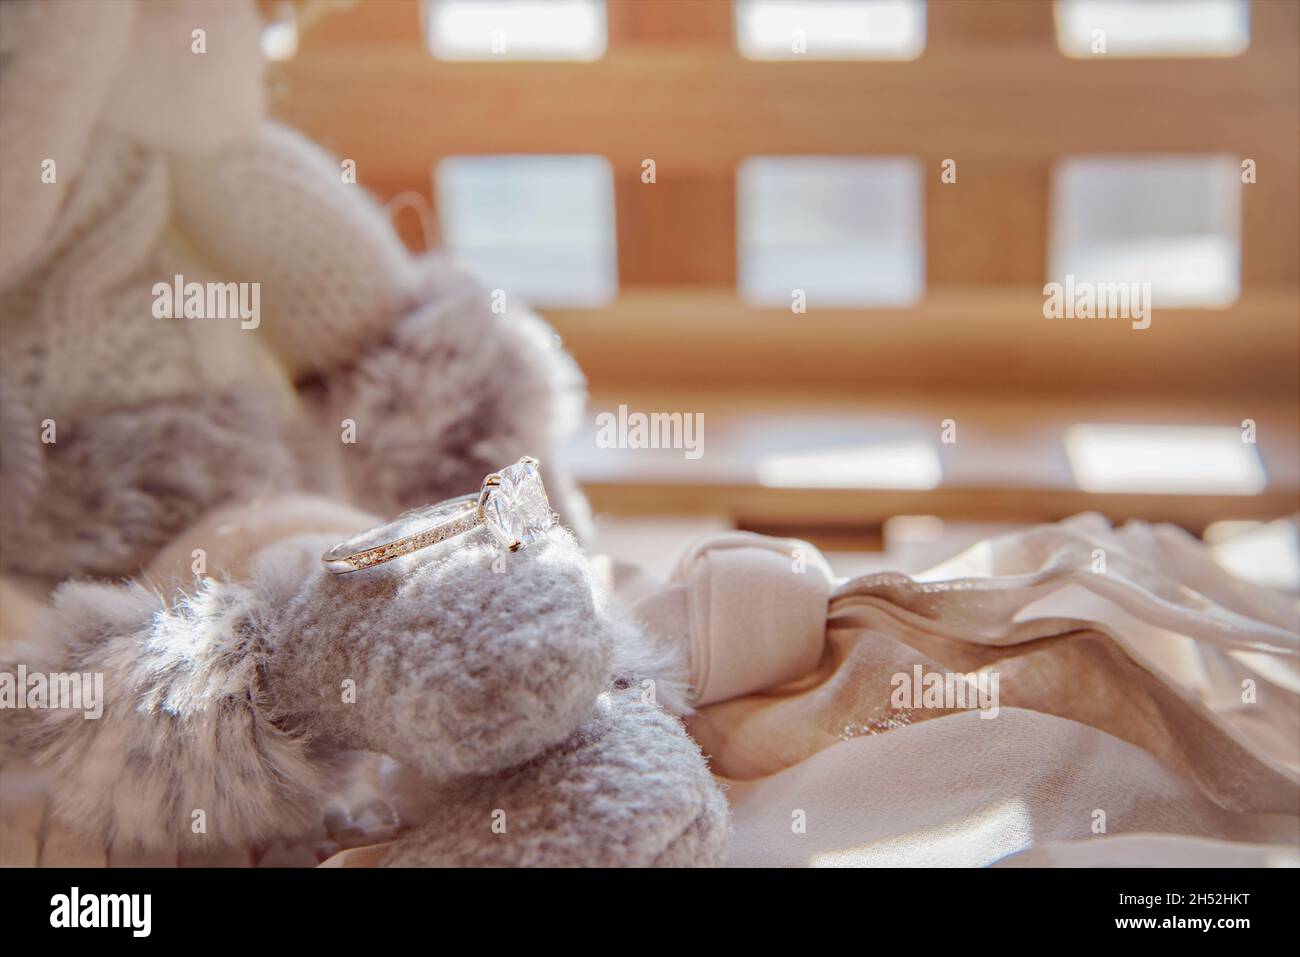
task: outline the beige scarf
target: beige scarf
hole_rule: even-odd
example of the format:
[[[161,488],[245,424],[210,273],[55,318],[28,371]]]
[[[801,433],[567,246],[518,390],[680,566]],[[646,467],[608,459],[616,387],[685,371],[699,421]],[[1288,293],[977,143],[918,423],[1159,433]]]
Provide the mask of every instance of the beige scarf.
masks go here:
[[[668,584],[637,599],[633,609],[664,638],[688,642],[698,710],[688,724],[729,788],[736,826],[732,862],[737,865],[984,865],[1027,851],[1037,863],[1184,863],[1294,861],[1300,841],[1300,681],[1296,601],[1234,579],[1213,563],[1205,547],[1178,529],[1134,524],[1113,531],[1100,516],[1088,515],[982,544],[922,576],[872,575],[836,585],[816,550],[804,543],[743,534],[718,535],[689,551]],[[921,675],[934,695],[912,694]]]

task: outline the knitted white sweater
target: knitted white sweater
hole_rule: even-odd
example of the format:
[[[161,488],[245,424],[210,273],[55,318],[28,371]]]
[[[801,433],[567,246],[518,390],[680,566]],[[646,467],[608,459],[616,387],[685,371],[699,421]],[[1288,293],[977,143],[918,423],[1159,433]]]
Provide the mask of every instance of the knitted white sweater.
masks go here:
[[[102,131],[93,145],[91,160],[25,275],[4,290],[0,305],[3,327],[0,358],[6,377],[19,386],[33,413],[56,420],[121,406],[267,383],[285,384],[307,372],[322,372],[354,358],[418,300],[417,270],[380,210],[356,185],[343,182],[337,167],[311,143],[285,128],[267,123],[253,142],[209,159],[163,155],[144,150],[112,132]],[[187,282],[259,282],[261,315],[257,329],[221,319],[154,318],[154,283],[172,285],[177,274]]]

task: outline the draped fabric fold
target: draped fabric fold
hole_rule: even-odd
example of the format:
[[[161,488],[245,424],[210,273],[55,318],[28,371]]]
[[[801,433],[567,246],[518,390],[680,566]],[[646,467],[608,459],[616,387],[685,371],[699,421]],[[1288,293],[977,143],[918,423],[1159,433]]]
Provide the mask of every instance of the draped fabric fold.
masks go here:
[[[659,638],[686,643],[697,710],[689,724],[719,775],[729,780],[736,828],[733,864],[987,864],[1043,846],[1042,860],[1086,861],[1098,856],[1070,845],[1123,834],[1155,837],[1107,845],[1106,862],[1157,863],[1165,848],[1172,864],[1195,859],[1196,840],[1243,842],[1266,849],[1239,857],[1275,863],[1295,860],[1300,841],[1300,609],[1295,598],[1235,579],[1216,565],[1203,545],[1179,529],[1135,523],[1116,530],[1094,514],[984,542],[922,575],[878,574],[834,583],[823,559],[808,544],[739,533],[709,538],[686,553],[669,583],[634,602],[633,610]],[[965,699],[902,697],[923,676],[939,675],[932,686],[971,690]],[[976,708],[975,687],[997,692],[993,707]]]
[[[813,671],[822,656],[825,642],[826,618],[832,583],[832,571],[818,551],[806,542],[737,532],[714,535],[682,555],[669,584],[631,604],[634,614],[654,627],[665,640],[688,647],[695,704],[706,705],[777,685]]]

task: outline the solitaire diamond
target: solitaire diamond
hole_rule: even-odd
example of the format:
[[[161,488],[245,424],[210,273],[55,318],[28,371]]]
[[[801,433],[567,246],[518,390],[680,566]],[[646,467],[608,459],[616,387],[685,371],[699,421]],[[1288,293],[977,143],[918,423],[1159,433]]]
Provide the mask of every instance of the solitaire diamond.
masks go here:
[[[537,466],[530,462],[521,462],[499,470],[500,482],[488,488],[482,507],[485,524],[502,543],[512,548],[530,544],[540,539],[557,521],[551,508]]]
[[[442,502],[405,513],[397,519],[339,543],[322,555],[322,561],[330,574],[346,574],[381,565],[425,548],[446,543],[485,525],[493,536],[512,552],[544,538],[548,530],[558,524],[559,517],[550,507],[540,474],[537,459],[525,455],[517,463],[485,476],[477,495],[453,497]]]

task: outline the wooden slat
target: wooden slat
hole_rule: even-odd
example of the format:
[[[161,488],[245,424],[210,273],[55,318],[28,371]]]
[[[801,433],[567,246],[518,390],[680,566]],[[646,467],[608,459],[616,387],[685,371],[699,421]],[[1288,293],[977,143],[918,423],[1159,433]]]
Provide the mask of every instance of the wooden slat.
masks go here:
[[[425,49],[425,39],[422,32],[424,24],[420,0],[354,0],[349,3],[321,4],[305,11],[307,22],[301,31],[300,43],[316,49],[332,48],[352,49],[359,45],[382,45],[399,49]],[[272,17],[280,0],[261,0],[261,4]]]
[[[598,310],[544,310],[596,387],[709,381],[722,386],[798,385],[808,389],[941,388],[963,385],[997,394],[1037,388],[1068,394],[1109,394],[1121,389],[1127,397],[1183,388],[1195,394],[1280,397],[1299,402],[1296,361],[1300,351],[1300,288],[1292,286],[1247,290],[1233,308],[1222,310],[1155,310],[1150,328],[1138,331],[1119,319],[1044,319],[1042,287],[932,287],[915,309],[813,310],[805,315],[744,305],[728,288],[627,292],[613,306]]]
[[[394,50],[359,44],[342,65],[335,51],[306,48],[283,68],[289,90],[280,115],[312,135],[339,128],[364,135],[370,147],[364,155],[383,178],[396,179],[437,153],[514,152],[593,152],[631,165],[652,149],[663,163],[710,172],[730,168],[747,155],[769,153],[960,155],[997,162],[1050,161],[1063,153],[1240,152],[1243,142],[1288,152],[1300,134],[1300,91],[1287,84],[1298,72],[1296,51],[1265,57],[1192,61],[1071,60],[1035,46],[1011,56],[996,43],[909,62],[757,62],[674,48],[629,52],[592,63],[437,63],[422,51]]]
[[[928,157],[925,162],[926,192],[926,281],[933,285],[968,284],[1020,285],[1042,283],[1046,270],[1051,169],[1045,164],[1006,164],[978,157],[967,158],[957,148],[952,155]],[[956,183],[944,183],[941,177],[942,164],[949,158],[955,162]]]
[[[626,288],[640,285],[731,284],[735,277],[735,219],[734,176],[728,168],[711,174],[669,166],[661,169],[653,144],[648,143],[641,159],[633,163],[624,158],[615,160],[615,195],[620,285]],[[634,48],[666,44],[703,46],[714,56],[734,56],[731,0],[698,0],[694,2],[616,2],[606,3],[609,53],[612,57]],[[644,161],[655,161],[655,183],[644,182]]]
[[[954,250],[931,243],[932,276],[954,280],[1016,281],[1029,278],[1040,255],[1027,249],[1030,237],[1041,235],[1042,170],[1065,153],[1226,153],[1257,158],[1261,179],[1246,196],[1244,275],[1248,283],[1300,281],[1300,210],[1293,146],[1300,137],[1300,77],[1287,92],[1284,81],[1295,64],[1284,58],[1204,62],[1068,61],[1049,51],[1035,70],[1036,51],[1015,59],[993,50],[908,64],[766,64],[671,52],[651,57],[627,54],[594,64],[435,64],[424,54],[357,53],[348,68],[304,54],[290,64],[280,115],[358,161],[364,183],[406,188],[426,181],[428,165],[441,154],[509,152],[589,152],[608,156],[622,179],[648,155],[681,183],[728,174],[745,155],[763,153],[899,154],[957,158],[970,187],[978,169],[988,171],[981,187],[930,198],[951,204],[933,210],[935,235],[966,235],[986,219],[1009,245],[997,246],[985,235]],[[701,275],[722,275],[711,265]],[[669,270],[687,282],[695,276]]]
[[[1300,228],[1297,224],[1300,205],[1300,143],[1293,143],[1289,151],[1270,143],[1261,143],[1258,136],[1243,143],[1237,157],[1255,159],[1257,182],[1243,186],[1242,223],[1242,282],[1249,285],[1295,281],[1300,268]]]
[[[932,285],[985,283],[999,285],[1041,283],[1045,273],[1051,164],[1043,160],[1010,161],[969,154],[966,142],[954,140],[947,153],[924,157],[926,184],[926,279]],[[1026,44],[1043,51],[1056,49],[1053,4],[1015,0],[988,0],[979,4],[959,0],[931,0],[926,5],[926,58],[954,56],[973,46],[995,44],[1004,49],[1015,44],[1018,57]],[[940,172],[945,159],[956,162],[956,183],[943,183]]]
[[[609,49],[616,51],[630,45],[650,43],[676,42],[699,43],[726,49],[731,47],[733,41],[731,0],[706,0],[643,2],[632,0],[612,0],[606,4],[608,39]]]
[[[1296,123],[1285,125],[1279,130],[1261,123],[1251,132],[1245,133],[1231,152],[1240,159],[1255,159],[1258,182],[1243,187],[1242,260],[1242,281],[1247,285],[1295,281],[1300,271],[1300,133],[1300,107],[1296,107]],[[1251,40],[1241,60],[1249,64],[1268,63],[1273,70],[1272,81],[1279,90],[1295,91],[1300,99],[1300,4],[1291,0],[1253,0],[1251,7]],[[1219,115],[1206,114],[1206,126],[1219,123]]]
[[[1200,531],[1208,522],[1226,519],[1269,519],[1293,513],[1300,504],[1300,404],[1280,398],[1206,392],[1144,396],[1116,388],[1087,397],[1071,395],[1056,387],[998,395],[981,382],[967,387],[906,394],[883,383],[856,396],[813,394],[795,384],[769,381],[756,388],[716,388],[696,383],[637,387],[623,381],[593,388],[588,416],[568,449],[571,466],[601,511],[646,515],[685,513],[728,517],[749,528],[780,524],[848,530],[868,529],[894,514],[940,514],[945,517],[1015,522],[1049,521],[1094,508],[1117,520],[1153,516]],[[1244,417],[1256,421],[1256,449],[1268,480],[1262,495],[1091,493],[1077,487],[1065,446],[1068,427],[1081,423],[1098,423],[1239,428]],[[758,467],[765,455],[796,451],[805,432],[812,448],[849,450],[885,436],[929,441],[941,464],[940,482],[932,489],[857,489],[840,498],[840,489],[761,487]],[[692,460],[675,451],[599,449],[595,413],[620,405],[639,411],[679,412],[703,415],[701,456]],[[940,441],[945,419],[956,422],[955,443]]]
[[[1294,50],[1300,34],[1300,4],[1292,0],[1251,0],[1251,42],[1245,56],[1258,56],[1274,47]]]
[[[1055,26],[1052,3],[1021,0],[985,0],[975,3],[965,0],[929,0],[926,5],[926,51],[941,55],[950,46],[985,41],[1004,42],[1022,40],[1042,44],[1055,45]]]
[[[1052,522],[1087,511],[1098,511],[1117,524],[1134,519],[1172,523],[1199,533],[1211,522],[1230,520],[1271,520],[1295,513],[1295,489],[1251,495],[1173,495],[1089,493],[1077,490],[998,487],[943,488],[928,490],[841,489],[787,489],[748,485],[668,485],[646,482],[621,484],[591,481],[582,486],[596,512],[630,515],[725,515],[744,528],[776,523],[797,528],[808,526],[873,527],[896,515],[934,515],[944,519],[998,522]]]
[[[755,484],[763,457],[810,448],[849,450],[888,437],[925,441],[935,450],[941,469],[941,486],[949,488],[1015,487],[1025,490],[1078,490],[1065,447],[1068,428],[1081,423],[1183,427],[1226,427],[1235,433],[1247,417],[1256,422],[1256,448],[1272,492],[1300,491],[1300,406],[1282,399],[1233,394],[1135,396],[1118,390],[1080,398],[1051,389],[998,394],[981,387],[934,389],[913,395],[884,385],[855,395],[818,395],[779,383],[766,383],[760,388],[720,389],[706,385],[636,387],[621,383],[593,389],[585,424],[568,448],[570,462],[578,477],[597,482],[697,486]],[[597,446],[597,412],[615,410],[622,404],[630,410],[691,413],[702,416],[700,456],[691,460],[675,450],[608,450]],[[948,418],[955,424],[954,443],[940,441]]]
[[[1014,427],[1031,430],[1046,399],[1077,404],[1080,418],[1100,416],[1103,399],[1122,404],[1123,417],[1142,420],[1154,399],[1182,393],[1211,421],[1259,419],[1271,438],[1260,443],[1272,478],[1280,456],[1285,480],[1258,496],[1095,495],[1062,486],[947,475],[951,482],[933,491],[766,489],[745,483],[597,482],[588,486],[597,508],[629,512],[717,512],[746,523],[841,524],[847,510],[863,528],[899,512],[1033,522],[1098,508],[1117,521],[1134,516],[1198,527],[1220,518],[1267,518],[1295,510],[1299,459],[1293,411],[1300,401],[1296,356],[1300,354],[1300,3],[1254,0],[1251,44],[1244,56],[1228,59],[1065,58],[1057,49],[1051,3],[933,0],[928,4],[926,51],[914,62],[745,61],[733,47],[730,0],[612,0],[608,8],[609,51],[599,63],[439,63],[426,51],[418,0],[363,0],[356,8],[325,17],[304,36],[300,54],[275,68],[276,114],[358,163],[362,182],[386,198],[406,189],[428,194],[430,169],[442,155],[528,152],[606,155],[615,168],[622,296],[610,309],[547,311],[592,382],[624,400],[636,388],[751,387],[770,398],[776,383],[806,397],[823,392],[879,401],[886,394],[915,412],[929,401],[957,411],[971,440],[972,395],[1003,402]],[[1257,161],[1258,183],[1244,187],[1242,300],[1227,310],[1157,310],[1151,329],[1131,330],[1122,320],[1044,320],[1042,296],[1051,166],[1064,154],[1224,153]],[[749,154],[916,155],[925,165],[928,293],[915,310],[817,310],[802,316],[738,303],[734,291],[734,169]],[[1027,481],[1032,461],[1057,461],[1057,453],[1022,450],[1016,475]],[[939,182],[939,162],[958,160],[958,184]],[[658,183],[640,183],[640,161],[657,162]]]
[[[931,3],[927,53],[914,62],[762,63],[740,59],[730,45],[730,4],[616,2],[610,7],[611,50],[600,63],[439,63],[424,48],[416,0],[369,1],[323,19],[305,35],[299,56],[277,69],[277,113],[334,149],[357,160],[363,181],[385,197],[404,189],[428,190],[428,169],[443,154],[508,152],[592,152],[610,158],[620,184],[630,183],[643,158],[654,157],[662,174],[657,195],[622,191],[619,199],[625,282],[721,282],[730,274],[735,238],[719,218],[731,203],[731,172],[745,156],[760,153],[917,154],[927,163],[930,278],[935,282],[1015,283],[1040,278],[1045,251],[1045,172],[1063,153],[1223,153],[1257,159],[1260,179],[1245,194],[1243,276],[1248,285],[1300,281],[1300,170],[1294,146],[1300,137],[1300,55],[1296,3],[1256,2],[1252,46],[1241,58],[1193,60],[1066,59],[1054,48],[1048,3]],[[959,161],[959,185],[940,190],[932,163],[947,157]]]
[[[735,193],[733,176],[725,173],[714,176],[681,174],[671,167],[656,167],[657,182],[650,184],[642,182],[640,165],[616,175],[616,209],[620,284],[625,288],[646,285],[733,284],[735,280]]]

